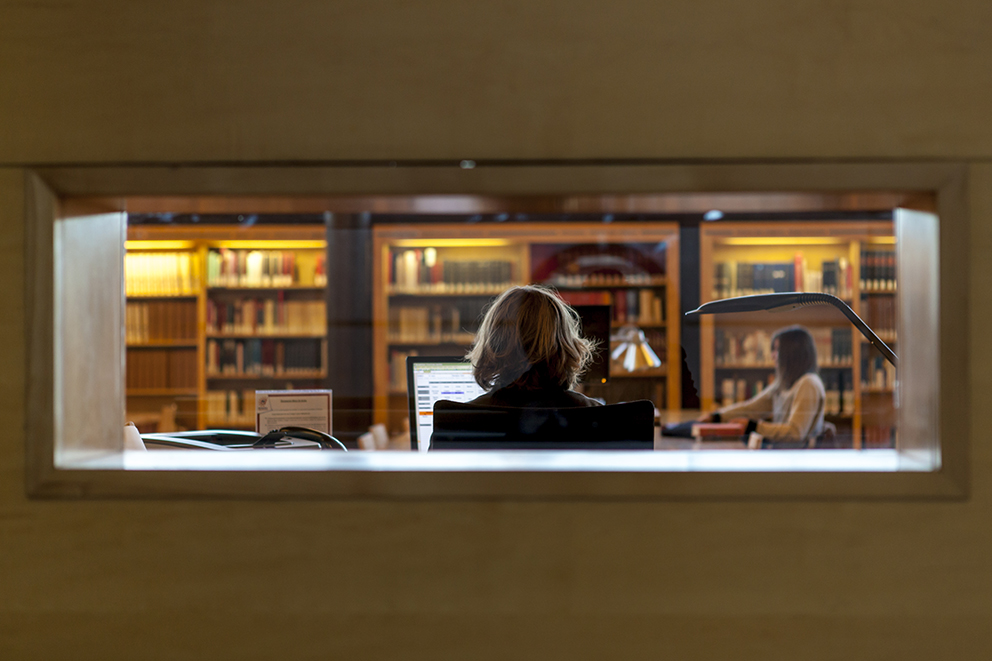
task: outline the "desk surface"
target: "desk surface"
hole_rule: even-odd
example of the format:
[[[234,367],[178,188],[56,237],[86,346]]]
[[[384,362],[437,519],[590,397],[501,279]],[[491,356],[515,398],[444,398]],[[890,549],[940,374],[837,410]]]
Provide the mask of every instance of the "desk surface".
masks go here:
[[[693,450],[746,450],[747,446],[739,441],[700,441],[695,439],[680,437],[669,437],[662,435],[662,426],[655,426],[654,450],[680,451]],[[681,410],[677,411],[661,410],[657,414],[661,425],[684,422],[697,419],[702,413],[698,410]]]

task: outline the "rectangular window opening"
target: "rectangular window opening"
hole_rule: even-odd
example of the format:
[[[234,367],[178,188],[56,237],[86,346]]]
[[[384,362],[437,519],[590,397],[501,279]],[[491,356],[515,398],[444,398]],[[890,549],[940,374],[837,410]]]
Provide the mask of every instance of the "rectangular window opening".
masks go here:
[[[847,193],[683,193],[530,197],[459,195],[348,197],[192,197],[59,200],[52,233],[52,465],[57,476],[72,473],[178,474],[292,475],[311,485],[323,475],[371,475],[359,491],[373,495],[484,495],[637,497],[671,491],[650,486],[651,475],[705,474],[727,480],[725,488],[702,488],[697,495],[732,492],[744,483],[732,475],[940,473],[945,463],[941,435],[941,337],[940,224],[936,193],[853,192]],[[431,435],[435,398],[463,401],[500,387],[478,388],[464,361],[494,300],[507,290],[537,284],[576,312],[577,326],[596,346],[594,362],[568,395],[612,407],[639,401],[650,402],[650,434],[586,443],[596,418],[568,414],[526,438],[540,449],[523,448],[502,426],[521,426],[516,409],[572,409],[564,404],[516,405],[511,398],[486,400],[498,413],[483,431]],[[288,433],[260,448],[256,425],[263,390],[276,400],[282,392],[330,391],[330,437]],[[553,473],[576,481],[562,490],[539,481]],[[520,481],[506,489],[500,474]],[[284,493],[270,484],[259,493]],[[629,423],[614,417],[611,430]]]
[[[608,205],[587,199],[581,213],[538,213],[543,201],[509,204],[479,199],[450,200],[408,200],[415,213],[336,213],[329,209],[300,213],[263,213],[245,206],[226,213],[192,214],[170,208],[128,212],[125,254],[126,417],[146,435],[147,448],[175,450],[192,431],[225,429],[256,432],[256,391],[329,389],[334,395],[332,432],[351,452],[322,460],[378,459],[381,453],[398,453],[388,465],[527,466],[636,470],[838,470],[934,469],[940,464],[920,457],[917,435],[934,430],[935,410],[900,426],[899,394],[921,403],[934,399],[900,383],[896,367],[872,344],[876,339],[910,358],[909,370],[920,369],[899,334],[901,307],[932,316],[938,309],[934,282],[935,216],[886,207],[896,200],[872,200],[862,208],[823,211],[806,198],[787,211],[755,194],[749,212],[721,207],[718,195],[699,208],[672,213],[671,200],[613,199]],[[583,378],[575,390],[608,405],[645,399],[655,405],[657,422],[649,454],[611,453],[577,457],[573,448],[554,458],[493,457],[491,450],[454,458],[424,453],[430,446],[430,404],[437,398],[467,399],[483,393],[480,387],[433,387],[421,372],[420,408],[410,409],[407,359],[461,359],[472,346],[484,313],[502,291],[529,283],[543,285],[586,316],[602,310],[606,321],[599,330],[596,378]],[[686,317],[684,312],[724,299],[791,292],[829,294],[863,320],[876,337],[871,339],[831,304]],[[791,337],[810,343],[816,359],[798,386],[803,403],[784,401],[787,389],[772,351]],[[167,467],[174,453],[127,454],[125,468]],[[738,433],[726,419],[759,419],[764,434]],[[721,410],[725,421],[708,427],[682,424]],[[690,233],[699,253],[685,255],[679,240]],[[900,257],[909,251],[917,268],[902,274]],[[923,325],[912,326],[923,344],[935,340]],[[211,439],[241,449],[243,437]],[[805,329],[773,340],[776,332],[792,325]],[[253,466],[271,454],[252,451]],[[682,334],[692,337],[692,352],[681,343]]]

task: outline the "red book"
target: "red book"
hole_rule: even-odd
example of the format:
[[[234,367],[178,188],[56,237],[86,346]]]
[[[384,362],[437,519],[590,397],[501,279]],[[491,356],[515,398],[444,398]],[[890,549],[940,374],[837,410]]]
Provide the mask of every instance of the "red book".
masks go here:
[[[735,419],[731,421],[718,423],[714,422],[701,422],[692,425],[691,433],[693,437],[717,439],[715,438],[739,438],[744,435],[747,425],[747,419]]]
[[[614,307],[614,313],[615,321],[622,324],[627,323],[626,295],[624,291],[613,291]]]

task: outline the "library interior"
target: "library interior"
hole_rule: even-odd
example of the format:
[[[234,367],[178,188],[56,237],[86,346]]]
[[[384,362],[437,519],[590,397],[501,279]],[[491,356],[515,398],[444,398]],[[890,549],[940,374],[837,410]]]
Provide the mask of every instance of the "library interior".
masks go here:
[[[257,430],[256,392],[331,390],[333,435],[351,450],[427,450],[430,431],[417,433],[427,411],[417,409],[410,364],[449,365],[464,361],[486,309],[501,292],[522,284],[547,286],[579,312],[584,332],[597,342],[596,361],[576,389],[606,405],[648,399],[656,410],[654,449],[755,449],[737,430],[686,424],[757,396],[776,381],[775,331],[796,324],[808,329],[815,348],[815,369],[822,384],[823,431],[804,440],[802,448],[871,450],[900,448],[895,365],[832,306],[804,306],[786,313],[752,312],[691,317],[684,314],[709,302],[750,295],[791,292],[831,294],[850,308],[885,344],[899,354],[899,311],[906,288],[898,287],[895,209],[935,210],[931,194],[883,191],[872,193],[779,193],[529,197],[437,196],[354,199],[281,198],[255,202],[230,198],[131,198],[127,203],[125,256],[126,416],[142,433],[160,435],[207,429]],[[469,364],[464,392],[445,391],[447,400],[476,391]]]

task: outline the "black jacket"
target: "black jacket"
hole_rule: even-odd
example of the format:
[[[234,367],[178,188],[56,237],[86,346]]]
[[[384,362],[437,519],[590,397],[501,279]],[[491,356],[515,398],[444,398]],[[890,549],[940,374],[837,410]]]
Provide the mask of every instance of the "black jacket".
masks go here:
[[[511,385],[500,389],[491,391],[469,402],[470,404],[482,406],[539,408],[567,408],[600,406],[601,403],[577,392],[561,388],[547,389],[525,389]]]

